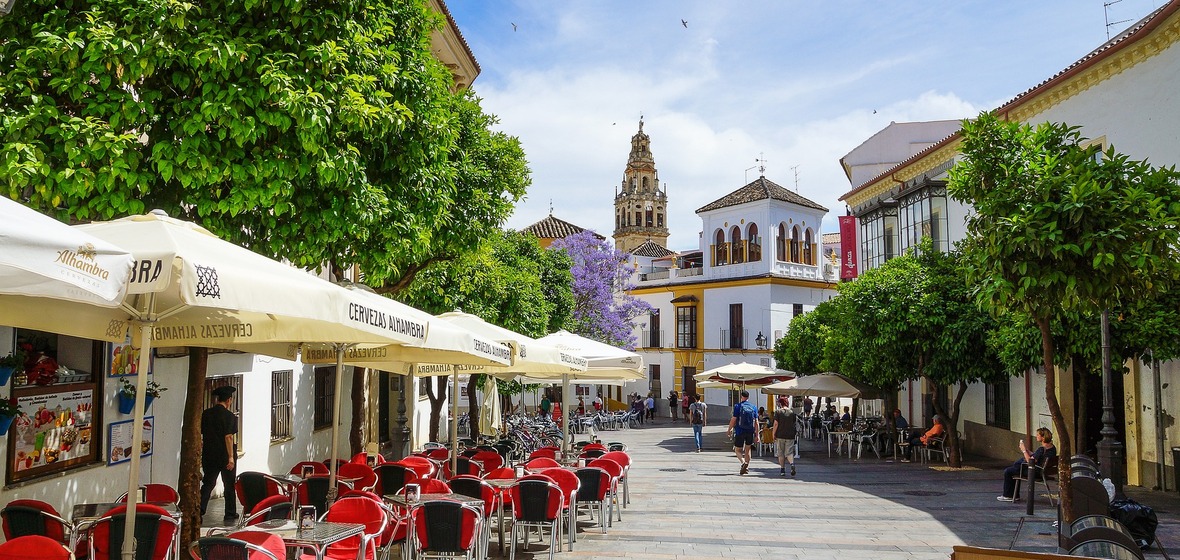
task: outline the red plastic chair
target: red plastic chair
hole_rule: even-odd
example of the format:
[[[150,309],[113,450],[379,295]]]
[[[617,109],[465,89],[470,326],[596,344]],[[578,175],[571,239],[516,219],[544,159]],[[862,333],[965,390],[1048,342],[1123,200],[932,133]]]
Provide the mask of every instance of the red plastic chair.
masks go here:
[[[359,523],[365,525],[363,534],[334,543],[326,549],[324,557],[342,560],[376,560],[377,550],[381,536],[385,533],[389,520],[388,512],[378,501],[357,495],[337,499],[323,516],[324,521],[344,523]]]
[[[598,449],[596,450],[608,451],[607,446],[601,443],[591,443],[582,447],[582,451],[593,450]]]
[[[253,471],[239,473],[235,485],[235,490],[237,497],[243,508],[247,512],[253,510],[256,504],[269,497],[276,496],[285,496],[282,488],[278,482],[265,473]]]
[[[564,501],[562,488],[542,475],[534,477],[520,480],[509,489],[509,496],[513,506],[513,524],[511,534],[510,560],[515,558],[517,529],[521,529],[527,543],[529,527],[536,527],[543,532],[546,527],[551,530],[551,544],[549,548],[549,556],[552,560],[561,543],[561,520]]]
[[[339,478],[349,479],[354,489],[367,490],[375,488],[377,481],[377,476],[373,469],[362,463],[358,464],[354,463],[346,463],[339,466],[337,473]]]
[[[614,507],[619,500],[618,487],[619,481],[623,474],[623,467],[613,460],[600,458],[587,463],[587,467],[599,468],[607,472],[611,477],[609,495],[611,502],[610,508],[616,513],[618,520],[622,521],[621,514],[622,507]],[[608,519],[608,526],[613,525],[613,520]]]
[[[315,507],[317,515],[322,515],[327,509],[327,498],[330,485],[330,475],[314,475],[303,480],[297,487],[297,501],[299,505],[304,506],[310,505]],[[352,488],[350,483],[337,479],[337,496]]]
[[[432,478],[437,471],[435,463],[426,457],[418,456],[408,456],[394,464],[402,464],[412,468],[420,479]]]
[[[136,508],[136,535],[154,535],[155,540],[148,558],[152,560],[162,560],[168,557],[174,545],[178,530],[178,522],[162,508],[149,504],[138,504]],[[120,506],[111,510],[94,524],[91,530],[90,547],[90,557],[96,559],[117,557],[120,550],[112,550],[111,534],[122,534],[126,520],[126,506]],[[140,539],[140,547],[144,546],[144,541]]]
[[[353,456],[349,461],[350,463],[357,464],[362,464],[368,466],[368,460],[369,454],[364,451]],[[372,454],[376,463],[370,468],[374,468],[378,465],[384,464],[388,462],[381,454]]]
[[[285,542],[278,535],[260,531],[240,531],[227,535],[208,536],[193,542],[189,548],[191,556],[195,559],[206,558],[204,559],[230,558],[248,560],[286,560]]]
[[[51,504],[36,499],[18,499],[10,502],[0,510],[4,535],[6,540],[12,540],[20,537],[33,535],[46,537],[62,544],[68,544],[68,536],[72,530],[72,524],[63,518],[59,514]]]
[[[620,480],[623,485],[623,497],[620,503],[625,508],[629,503],[629,487],[627,475],[631,464],[631,458],[626,452],[620,451],[612,451],[603,455],[601,458],[611,460],[617,462],[623,469],[623,473]]]
[[[281,494],[267,497],[256,504],[247,513],[240,526],[246,527],[260,523],[264,521],[276,519],[293,519],[294,505],[290,497]]]
[[[511,480],[517,478],[515,470],[511,468],[503,467],[493,469],[483,474],[482,478],[486,480]]]
[[[61,543],[54,539],[40,535],[25,535],[8,540],[0,545],[0,560],[71,560],[70,551]]]
[[[542,457],[556,460],[557,456],[560,451],[559,447],[547,446],[538,449],[532,452],[528,457],[529,460]]]
[[[575,520],[577,515],[576,508],[585,504],[592,516],[596,507],[598,515],[598,524],[602,533],[606,534],[607,522],[613,515],[613,511],[607,509],[611,507],[610,495],[612,475],[602,468],[589,466],[578,469],[574,474],[580,482],[575,504]]]
[[[427,449],[422,451],[420,456],[428,458],[437,461],[450,460],[450,450],[446,448],[433,448],[431,449]]]
[[[449,500],[432,500],[421,503],[412,511],[411,524],[415,531],[415,536],[412,557],[428,557],[436,554],[451,556],[461,552],[469,556],[478,549],[484,533],[483,526],[483,517],[478,509],[471,505]]]
[[[451,472],[451,461],[444,462],[443,469],[444,479],[449,480],[458,475],[472,475],[478,477],[482,470],[482,466],[479,462],[467,457],[459,457],[456,459],[457,475]]]
[[[536,458],[533,458],[526,462],[525,466],[526,470],[533,471],[538,471],[542,469],[555,468],[562,466],[555,459],[544,457],[540,457]]]
[[[479,499],[483,501],[482,513],[484,536],[481,542],[485,544],[490,540],[490,519],[498,513],[501,493],[498,489],[477,476],[469,475],[458,475],[448,482],[454,493]],[[486,550],[482,550],[478,557],[487,558]]]
[[[166,503],[175,505],[179,504],[180,498],[178,492],[173,488],[167,484],[155,483],[149,483],[142,486],[145,490],[145,502],[160,503]],[[127,493],[123,493],[117,501],[124,504],[127,500]]]
[[[561,487],[563,494],[563,506],[562,510],[565,517],[565,525],[567,529],[568,543],[568,550],[572,551],[576,530],[575,518],[577,494],[580,488],[580,481],[575,473],[559,467],[544,470],[539,475],[548,478]],[[527,479],[538,475],[530,475],[522,478]]]
[[[312,474],[330,474],[329,468],[323,463],[312,461],[301,461],[295,465],[290,469],[289,474],[300,476],[304,476],[303,470],[305,466],[309,466],[311,468]]]
[[[452,490],[448,483],[435,479],[427,479],[418,481],[421,494],[448,494],[452,492]]]
[[[377,482],[374,492],[379,495],[383,495],[394,494],[406,484],[416,482],[419,478],[415,470],[408,465],[398,462],[380,464],[374,471],[377,478]]]
[[[492,470],[502,467],[504,463],[503,458],[498,452],[481,450],[471,457],[471,459],[480,463],[481,467],[481,475]]]

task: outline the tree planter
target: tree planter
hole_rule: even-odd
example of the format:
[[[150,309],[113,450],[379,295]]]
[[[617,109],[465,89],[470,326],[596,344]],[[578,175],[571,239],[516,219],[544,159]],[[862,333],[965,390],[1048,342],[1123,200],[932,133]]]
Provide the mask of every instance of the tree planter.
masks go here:
[[[135,398],[134,395],[129,396],[120,392],[118,396],[118,411],[122,414],[131,414],[133,410]],[[154,398],[152,395],[147,395],[145,399],[144,407],[145,413],[151,405]]]

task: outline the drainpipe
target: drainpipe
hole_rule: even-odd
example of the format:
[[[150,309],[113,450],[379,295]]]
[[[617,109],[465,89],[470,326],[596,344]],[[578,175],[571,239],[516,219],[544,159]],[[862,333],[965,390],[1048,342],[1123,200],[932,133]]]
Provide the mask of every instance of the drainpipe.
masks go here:
[[[1032,410],[1033,408],[1031,396],[1031,377],[1033,370],[1025,371],[1024,379],[1025,401],[1026,428],[1024,438],[1027,438],[1027,434],[1031,434],[1033,429],[1032,426]]]

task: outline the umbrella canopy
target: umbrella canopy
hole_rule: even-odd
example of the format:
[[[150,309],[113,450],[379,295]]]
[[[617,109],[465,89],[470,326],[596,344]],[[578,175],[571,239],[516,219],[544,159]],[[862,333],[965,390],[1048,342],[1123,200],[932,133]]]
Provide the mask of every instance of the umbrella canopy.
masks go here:
[[[838,373],[824,373],[813,375],[802,376],[791,380],[762,387],[762,392],[772,394],[803,396],[859,398],[880,398],[879,390],[871,386],[850,379]]]
[[[0,278],[0,294],[44,297],[111,307],[117,306],[123,298],[133,261],[131,253],[110,243],[82,232],[6,197],[0,196]]]
[[[515,351],[511,367],[497,368],[488,368],[484,373],[499,375],[506,374],[559,374],[586,371],[589,361],[584,357],[541,342],[530,337],[490,323],[475,315],[459,312],[449,312],[438,315],[439,318],[491,339],[510,344]]]
[[[642,357],[636,353],[571,333],[565,330],[561,330],[541,338],[539,342],[550,344],[560,349],[586,358],[590,367],[587,371],[576,375],[562,374],[562,402],[569,404],[571,400],[569,389],[571,380],[580,377],[591,379],[597,374],[602,381],[621,380],[629,376],[638,376],[638,380],[645,379],[640,371],[643,364]],[[569,411],[562,411],[563,448],[568,449],[569,443]]]
[[[427,337],[428,323],[366,306],[354,293],[308,273],[221,240],[196,224],[173,219],[159,212],[75,227],[79,230],[131,251],[135,259],[126,294],[118,307],[102,307],[43,297],[0,295],[0,307],[5,309],[5,322],[17,326],[106,341],[121,341],[130,327],[140,329],[140,372],[147,372],[152,345],[236,348],[311,341],[387,345],[392,344],[421,345]],[[140,454],[131,454],[128,499],[129,514],[125,530],[123,557],[130,560],[140,462]],[[134,427],[142,427],[147,375],[138,376]],[[132,448],[139,449],[142,439],[142,429],[134,429]]]
[[[725,383],[737,383],[747,385],[766,385],[795,378],[793,372],[745,362],[732,363],[696,374],[694,378],[697,382],[714,381]]]

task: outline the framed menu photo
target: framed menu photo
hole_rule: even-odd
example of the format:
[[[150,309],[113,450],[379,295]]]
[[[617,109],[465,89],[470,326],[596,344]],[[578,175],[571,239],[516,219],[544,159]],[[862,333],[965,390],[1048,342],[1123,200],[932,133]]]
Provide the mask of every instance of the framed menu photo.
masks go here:
[[[134,419],[120,422],[111,423],[108,428],[107,449],[107,462],[108,466],[127,462],[132,451],[133,425]],[[147,457],[152,455],[154,446],[153,428],[154,424],[154,416],[144,417],[143,437],[140,451],[141,457]]]

